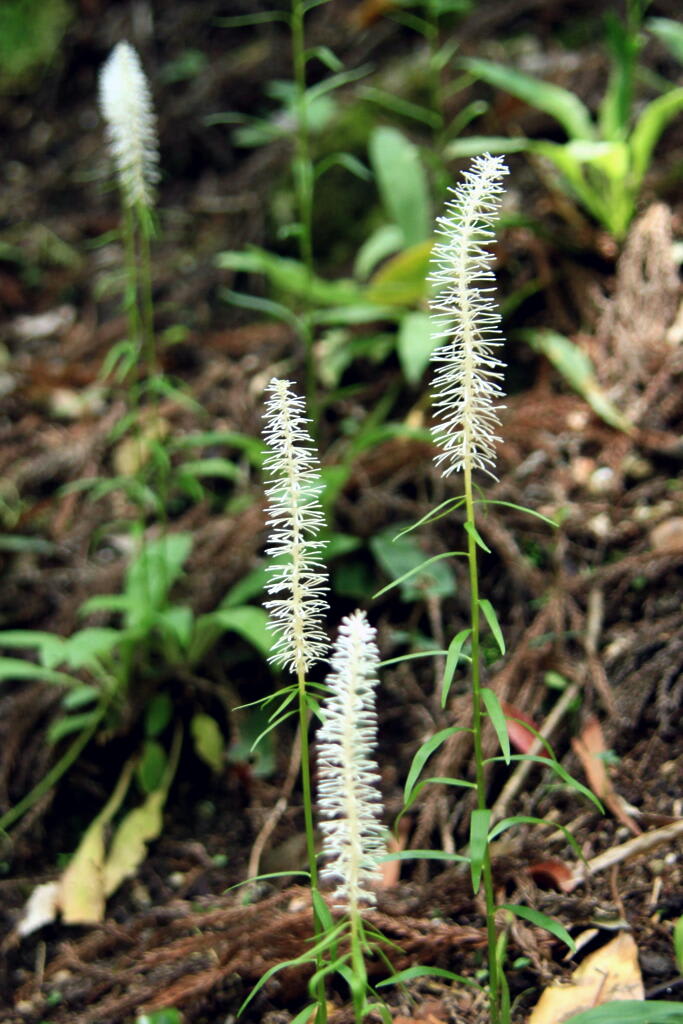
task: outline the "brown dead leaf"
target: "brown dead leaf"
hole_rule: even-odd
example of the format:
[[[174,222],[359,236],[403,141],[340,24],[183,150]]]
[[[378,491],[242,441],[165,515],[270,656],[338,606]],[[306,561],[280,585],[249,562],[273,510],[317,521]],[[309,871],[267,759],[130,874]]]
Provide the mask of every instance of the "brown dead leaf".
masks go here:
[[[390,860],[384,862],[381,866],[381,881],[376,887],[380,889],[384,889],[392,887],[398,884],[400,876],[401,864],[400,860]],[[388,853],[397,853],[406,849],[410,831],[410,824],[408,818],[404,817],[399,823],[397,836],[392,835],[389,840],[388,845]]]
[[[506,717],[506,729],[512,746],[521,753],[527,754],[537,741],[537,734],[539,727],[532,717],[514,705],[502,700],[501,705]],[[540,757],[547,758],[546,750],[542,749],[538,752]],[[532,728],[527,729],[525,723]]]
[[[134,762],[131,758],[125,765],[114,790],[106,804],[87,829],[59,882],[59,890],[57,902],[65,924],[90,924],[99,923],[104,919],[105,903],[104,879],[105,845],[105,831],[109,823],[118,810],[127,792],[133,774]]]
[[[565,862],[558,859],[549,859],[542,861],[536,861],[527,866],[526,871],[531,876],[538,887],[545,890],[554,889],[558,892],[571,892],[574,886],[573,873],[571,869]]]
[[[422,1016],[415,1016],[410,1018],[399,1015],[393,1018],[394,1024],[444,1024],[444,1021],[430,1012],[426,1017]]]
[[[572,975],[571,983],[555,983],[544,991],[526,1024],[561,1024],[578,1014],[607,1002],[644,999],[644,988],[638,961],[638,953],[636,943],[630,934],[622,931],[608,943],[585,958]]]
[[[628,813],[623,798],[615,791],[607,772],[604,756],[607,750],[599,721],[592,716],[585,724],[580,736],[572,739],[572,746],[581,762],[590,787],[597,797],[608,807],[615,817],[635,835],[640,835],[642,830]]]

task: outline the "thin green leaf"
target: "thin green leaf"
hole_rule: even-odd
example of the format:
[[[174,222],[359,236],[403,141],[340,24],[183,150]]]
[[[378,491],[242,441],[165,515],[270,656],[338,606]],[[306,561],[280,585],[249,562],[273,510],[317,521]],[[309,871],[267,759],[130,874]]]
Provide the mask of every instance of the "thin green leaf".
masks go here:
[[[683,23],[673,19],[658,17],[652,17],[647,20],[644,27],[651,32],[668,48],[670,53],[683,65]]]
[[[455,672],[460,660],[467,657],[462,653],[464,645],[470,637],[472,632],[472,628],[465,628],[457,633],[449,645],[448,651],[441,688],[441,707],[445,708]]]
[[[477,546],[485,552],[490,554],[491,550],[482,539],[474,523],[467,519],[463,524],[466,532],[471,536]]]
[[[64,673],[43,667],[18,658],[0,657],[0,682],[8,680],[39,680],[60,685],[72,687],[81,684],[81,680]]]
[[[481,498],[475,500],[474,504],[486,506],[490,505],[506,507],[525,513],[537,518],[551,526],[557,529],[559,524],[552,519],[529,507],[519,505],[515,503],[496,499]]]
[[[246,879],[223,890],[223,895],[253,883],[264,881],[273,878],[282,878],[301,877],[306,879],[310,879],[310,872],[301,870],[293,870],[289,871],[282,871],[266,873]]]
[[[340,72],[327,78],[308,89],[306,94],[307,100],[311,104],[321,97],[365,76],[370,73],[371,69],[369,65],[363,65],[359,67]]]
[[[517,916],[531,923],[548,931],[567,945],[572,952],[576,952],[576,946],[574,941],[571,936],[562,924],[545,914],[531,908],[516,905],[502,904],[500,909],[505,909],[511,912]]]
[[[369,149],[371,161],[384,207],[389,215],[389,219],[401,228],[405,245],[411,246],[428,238],[431,232],[431,217],[428,185],[417,147],[395,128],[381,125],[374,130],[370,138]]]
[[[395,536],[395,540],[421,527],[427,523],[440,519],[464,505],[466,500],[464,496],[447,499],[431,510],[414,523],[402,529]]]
[[[480,608],[493,634],[501,654],[504,655],[506,651],[505,641],[494,608],[489,600],[480,598],[478,602]]]
[[[328,905],[317,889],[313,889],[311,893],[312,902],[314,911],[324,931],[330,931],[336,926]]]
[[[645,1001],[629,1001],[607,1003],[584,1012],[572,1017],[568,1024],[683,1024],[683,1002]]]
[[[464,727],[454,726],[439,731],[423,743],[417,751],[414,757],[406,779],[404,790],[404,803],[409,803],[412,791],[426,763],[433,753],[451,736],[464,729]]]
[[[487,687],[481,689],[481,695],[485,705],[487,713],[497,735],[506,764],[509,764],[511,755],[509,735],[508,736],[506,717],[495,692]]]
[[[431,316],[422,311],[410,311],[401,318],[397,340],[397,351],[402,371],[406,380],[410,385],[415,386],[419,383],[429,363],[432,352],[441,343],[441,339],[434,333]]]
[[[448,160],[461,159],[481,155],[488,153],[493,156],[528,151],[532,146],[534,141],[523,138],[502,136],[483,136],[475,135],[455,139],[447,144],[444,150],[444,157]]]
[[[635,184],[639,184],[647,171],[651,161],[653,150],[665,127],[683,108],[683,87],[677,87],[651,101],[644,109],[640,115],[631,134],[629,143]]]
[[[562,831],[568,843],[581,860],[585,860],[578,843],[573,835],[566,827],[542,818],[521,815],[509,817],[498,822],[491,830],[489,834],[489,842],[493,842],[498,836],[508,829],[518,824],[537,824],[546,825]]]
[[[324,45],[317,45],[305,51],[304,57],[307,62],[313,59],[321,61],[330,71],[337,72],[342,71],[344,67],[343,63],[329,47]]]
[[[96,687],[90,684],[83,684],[68,691],[62,699],[62,705],[65,710],[73,711],[92,703],[99,698],[100,692]]]
[[[381,226],[372,233],[361,246],[357,253],[354,264],[354,275],[364,281],[382,260],[400,250],[404,243],[402,230],[395,224],[386,224]]]
[[[402,583],[416,574],[422,572],[427,566],[447,558],[458,557],[467,557],[467,552],[461,551],[449,551],[433,556],[410,569],[399,577],[372,595],[372,599],[375,600],[384,594]]]
[[[597,797],[591,791],[572,776],[555,760],[530,754],[511,755],[510,761],[520,761],[525,760],[534,762],[551,769],[568,785],[591,801],[601,813],[604,813],[603,805]],[[504,761],[504,757],[497,756],[484,759],[485,764]],[[528,730],[533,731],[527,723],[523,723]]]
[[[382,668],[405,661],[413,660],[421,658],[432,658],[436,656],[447,656],[447,650],[436,649],[411,653],[384,660],[378,663],[378,668]]]
[[[683,915],[675,921],[673,932],[673,942],[676,964],[681,975],[683,975]]]
[[[520,331],[518,335],[535,349],[542,352],[562,375],[570,386],[582,395],[597,415],[610,425],[630,435],[635,428],[607,397],[598,384],[593,366],[587,354],[567,337],[549,329],[529,329]]]
[[[541,80],[514,69],[481,58],[461,58],[456,63],[476,77],[499,89],[510,93],[529,105],[548,114],[561,124],[570,138],[589,140],[595,138],[595,127],[588,109],[574,93],[545,80]]]
[[[473,979],[465,976],[459,975],[445,969],[418,965],[396,973],[389,978],[382,980],[377,984],[377,988],[383,987],[394,984],[402,984],[419,977],[435,977],[442,978],[464,984],[469,985],[481,990],[481,986]]]
[[[301,1010],[292,1020],[289,1024],[308,1024],[315,1020],[315,1012],[318,1005],[317,1003],[310,1003]]]
[[[468,863],[470,858],[463,855],[441,851],[431,850],[408,850],[388,854],[381,858],[381,862],[398,861],[408,861],[417,859],[426,860],[433,860],[454,863]]]
[[[490,809],[477,808],[472,811],[470,822],[470,839],[469,850],[472,885],[474,894],[478,893],[488,846],[488,836],[491,813]]]
[[[288,24],[290,17],[289,12],[276,10],[270,11],[262,11],[249,14],[221,17],[215,18],[215,24],[220,27],[232,28],[243,27],[251,27],[257,24],[266,24],[280,21]]]
[[[403,808],[396,820],[395,827],[405,814],[419,797],[426,786],[433,784],[440,784],[450,786],[475,789],[476,787],[474,783],[463,779],[456,779],[449,777],[430,777],[419,782],[411,791],[410,800],[405,803]]]
[[[361,90],[361,98],[374,103],[399,115],[419,122],[434,128],[440,127],[441,121],[440,116],[432,109],[413,103],[386,91],[368,85]]]
[[[101,717],[100,710],[96,708],[89,711],[78,714],[72,714],[58,719],[51,724],[47,732],[48,743],[55,744],[65,737],[77,732],[83,733],[90,729]]]
[[[183,473],[199,477],[210,477],[234,480],[239,476],[239,468],[227,459],[220,457],[211,457],[202,459],[190,460],[183,463],[182,468]]]
[[[222,300],[232,305],[256,311],[284,322],[299,334],[303,326],[300,319],[283,304],[267,299],[236,292],[226,288],[219,288],[219,295]]]
[[[267,727],[256,737],[251,746],[251,751],[254,751],[260,742],[270,733],[288,719],[297,714],[297,711],[293,709],[273,719]]]
[[[363,181],[369,181],[373,178],[370,170],[356,157],[349,153],[343,152],[337,152],[329,155],[318,163],[315,168],[315,176],[317,180],[324,175],[327,171],[336,166],[341,167],[346,170],[355,177]]]

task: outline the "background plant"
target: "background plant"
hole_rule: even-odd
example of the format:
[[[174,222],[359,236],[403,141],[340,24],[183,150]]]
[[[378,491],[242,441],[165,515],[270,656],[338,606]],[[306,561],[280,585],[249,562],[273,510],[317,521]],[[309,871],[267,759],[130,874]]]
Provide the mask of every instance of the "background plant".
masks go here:
[[[683,110],[683,88],[664,84],[666,91],[648,102],[636,116],[634,109],[639,53],[642,46],[641,24],[646,3],[636,0],[628,0],[626,21],[611,11],[606,18],[606,37],[611,63],[607,87],[596,118],[573,92],[549,82],[543,82],[523,72],[477,57],[461,58],[458,66],[495,88],[509,93],[553,118],[566,133],[567,141],[560,143],[548,140],[478,136],[456,140],[447,147],[447,155],[451,158],[485,152],[498,153],[526,152],[543,158],[558,172],[560,181],[585,209],[618,240],[623,239],[634,215],[645,176],[650,166],[656,144],[669,123]]]

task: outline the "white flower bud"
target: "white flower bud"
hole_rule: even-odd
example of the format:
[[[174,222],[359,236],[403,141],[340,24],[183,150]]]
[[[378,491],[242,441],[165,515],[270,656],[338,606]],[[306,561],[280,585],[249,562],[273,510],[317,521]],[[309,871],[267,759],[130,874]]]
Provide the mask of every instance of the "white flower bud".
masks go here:
[[[501,319],[493,299],[492,255],[486,248],[494,238],[493,225],[497,219],[503,191],[502,177],[509,172],[502,158],[486,155],[475,158],[447,204],[445,215],[439,218],[437,232],[440,237],[433,249],[433,269],[429,278],[436,291],[431,306],[435,335],[447,342],[433,352],[432,359],[437,365],[434,381],[434,410],[438,421],[433,428],[434,441],[441,450],[436,459],[437,465],[445,464],[444,475],[469,467],[482,469],[494,477],[496,430],[499,424],[497,401],[504,396],[500,386],[503,364],[494,351],[502,342],[499,324]]]
[[[319,497],[322,487],[318,462],[307,427],[304,401],[291,391],[291,382],[272,379],[267,389],[270,396],[266,404],[264,437],[269,451],[264,467],[271,481],[266,493],[269,501],[268,522],[271,529],[270,543],[267,552],[276,562],[267,568],[270,578],[266,590],[271,595],[285,594],[265,603],[270,615],[270,625],[276,635],[271,660],[304,675],[313,662],[325,656],[330,644],[321,623],[327,611],[327,571],[318,558],[326,542],[315,539],[324,523]]]
[[[332,662],[332,671],[325,682],[331,691],[322,708],[324,721],[318,732],[318,804],[323,836],[323,856],[329,860],[320,876],[337,882],[334,900],[355,910],[360,900],[373,904],[376,900],[370,885],[377,880],[379,861],[386,852],[385,831],[381,824],[381,797],[378,787],[379,777],[372,753],[376,745],[377,723],[375,708],[375,693],[379,655],[375,641],[376,631],[370,626],[364,613],[357,611],[342,620]]]
[[[138,203],[151,208],[154,197],[154,186],[158,179],[158,145],[154,113],[148,85],[137,52],[126,42],[119,42],[113,50],[101,70],[99,80],[99,105],[107,127],[110,150],[116,167],[125,202],[131,207]]]

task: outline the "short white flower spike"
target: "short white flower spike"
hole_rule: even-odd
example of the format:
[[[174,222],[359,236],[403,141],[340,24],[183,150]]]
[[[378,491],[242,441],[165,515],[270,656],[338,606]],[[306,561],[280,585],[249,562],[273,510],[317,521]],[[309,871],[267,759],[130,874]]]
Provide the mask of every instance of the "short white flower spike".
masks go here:
[[[502,180],[508,170],[502,158],[486,154],[475,159],[447,203],[445,214],[437,220],[439,239],[433,249],[433,268],[429,278],[435,290],[431,307],[435,335],[446,342],[431,355],[437,365],[433,389],[436,423],[433,428],[433,438],[440,451],[436,459],[445,476],[468,467],[482,469],[494,478],[496,431],[500,423],[498,415],[503,364],[494,351],[501,344],[500,317],[493,299],[493,257],[487,247],[494,238],[493,226],[498,216],[503,191]]]
[[[154,186],[158,179],[158,145],[154,113],[149,88],[137,52],[126,42],[119,42],[114,48],[101,70],[99,80],[99,102],[102,115],[107,124],[110,151],[116,166],[120,184],[125,201],[130,207],[139,204],[151,208],[154,198]]]
[[[292,393],[292,382],[272,379],[267,388],[269,397],[266,403],[264,437],[269,452],[263,467],[270,480],[266,493],[269,501],[268,522],[271,532],[267,554],[277,561],[267,568],[270,579],[266,589],[270,595],[280,595],[264,604],[270,615],[270,625],[276,636],[271,661],[289,668],[303,678],[313,662],[325,656],[330,644],[321,623],[328,609],[327,595],[328,585],[327,572],[320,560],[320,553],[327,542],[315,539],[325,522],[319,498],[322,487],[318,462],[307,427],[304,400]]]
[[[323,856],[329,860],[320,876],[338,883],[333,897],[337,905],[349,907],[351,913],[357,912],[359,902],[375,903],[375,897],[370,884],[378,879],[378,862],[386,852],[385,831],[381,824],[381,797],[378,787],[379,777],[372,753],[376,745],[377,723],[375,708],[375,693],[379,655],[375,640],[376,631],[370,626],[364,613],[357,611],[342,620],[332,660],[332,671],[326,680],[330,693],[323,706],[324,721],[318,732],[318,804],[323,836]]]

